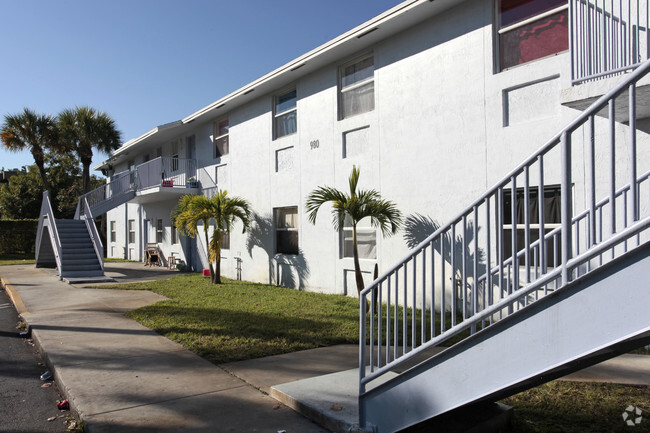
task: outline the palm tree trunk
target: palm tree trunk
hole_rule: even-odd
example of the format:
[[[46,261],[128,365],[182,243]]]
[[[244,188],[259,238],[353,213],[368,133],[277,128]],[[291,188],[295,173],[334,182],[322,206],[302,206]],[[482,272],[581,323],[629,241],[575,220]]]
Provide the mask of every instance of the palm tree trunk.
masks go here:
[[[358,293],[358,296],[360,296],[360,292],[364,289],[364,283],[360,267],[358,251],[357,236],[356,224],[353,224],[352,228],[353,242],[353,256],[355,272],[355,276]]]
[[[204,231],[206,246],[208,258],[211,282],[214,281],[214,270],[213,265],[210,259],[210,246],[208,233],[209,225],[204,220]]]
[[[217,236],[217,240],[215,248],[216,249],[215,253],[216,259],[215,269],[215,273],[213,281],[214,284],[221,284],[220,272],[221,268],[220,263],[220,258],[222,238],[222,233],[220,230],[214,235]]]
[[[44,189],[50,193],[52,192],[50,187],[45,168],[44,164],[44,157],[43,152],[36,152],[32,151],[32,155],[38,168],[39,172],[43,185]],[[55,200],[52,196],[50,200]]]

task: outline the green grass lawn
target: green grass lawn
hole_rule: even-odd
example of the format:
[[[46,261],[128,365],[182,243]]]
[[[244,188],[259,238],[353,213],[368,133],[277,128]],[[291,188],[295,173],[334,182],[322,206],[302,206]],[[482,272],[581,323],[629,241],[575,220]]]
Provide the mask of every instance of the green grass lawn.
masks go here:
[[[33,264],[36,262],[33,256],[29,257],[30,256],[18,255],[4,255],[0,257],[0,266],[7,265]]]
[[[578,433],[643,432],[650,432],[650,386],[631,386],[612,384],[553,381],[503,400],[503,403],[514,407],[514,413],[508,433],[549,433],[572,432]],[[643,411],[641,423],[630,428],[624,421],[622,415],[628,406],[638,407]]]
[[[269,285],[227,280],[221,285],[210,284],[208,279],[195,274],[187,274],[167,280],[110,286],[121,289],[138,289],[151,290],[171,299],[127,313],[135,320],[174,341],[178,342],[199,355],[215,363],[248,359],[337,344],[358,342],[358,300],[349,297],[298,291]]]
[[[306,292],[263,284],[227,280],[221,285],[211,285],[208,279],[195,274],[185,274],[167,280],[100,287],[136,290],[151,290],[170,299],[128,313],[129,317],[184,346],[214,363],[236,361],[343,343],[358,343],[358,299],[349,297]],[[503,402],[516,408],[509,431],[513,433],[560,432],[650,432],[650,388],[607,384],[554,381],[508,398]],[[643,423],[633,428],[625,426],[621,414],[630,405],[641,407],[645,414]]]

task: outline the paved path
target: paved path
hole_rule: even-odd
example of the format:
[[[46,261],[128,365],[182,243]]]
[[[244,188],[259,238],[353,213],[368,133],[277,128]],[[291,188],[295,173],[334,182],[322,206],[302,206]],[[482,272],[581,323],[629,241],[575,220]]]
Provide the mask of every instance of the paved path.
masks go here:
[[[22,330],[15,329],[19,319],[13,306],[4,290],[0,286],[0,431],[4,433],[13,432],[50,433],[64,433],[67,429],[65,419],[71,415],[69,411],[58,411],[55,401],[63,398],[58,394],[55,386],[42,387],[46,382],[41,381],[39,377],[46,370],[33,346],[29,344],[31,340],[19,337]]]
[[[324,432],[324,430],[250,385],[167,339],[125,317],[123,312],[162,300],[162,296],[150,292],[79,288],[59,281],[48,272],[29,266],[20,265],[0,267],[0,275],[11,293],[19,294],[20,299],[14,299],[31,329],[34,340],[45,355],[46,363],[54,372],[56,382],[86,424],[86,432],[257,432]]]
[[[0,266],[0,276],[14,295],[13,301],[31,328],[35,342],[39,345],[63,392],[87,424],[86,432],[268,432],[305,433],[326,431],[267,395],[273,386],[290,383],[288,387],[316,395],[326,411],[355,413],[356,398],[341,399],[341,394],[331,395],[336,386],[321,383],[322,389],[314,389],[312,378],[356,368],[358,361],[357,345],[344,345],[215,366],[169,340],[125,317],[123,312],[159,301],[165,298],[152,292],[84,288],[60,282],[51,270],[41,270],[28,265]],[[589,380],[650,385],[650,356],[624,355],[570,376],[574,380]],[[107,264],[107,274],[121,281],[137,281],[173,276],[175,272],[145,268],[136,263]],[[357,386],[356,376],[345,380],[353,393]]]

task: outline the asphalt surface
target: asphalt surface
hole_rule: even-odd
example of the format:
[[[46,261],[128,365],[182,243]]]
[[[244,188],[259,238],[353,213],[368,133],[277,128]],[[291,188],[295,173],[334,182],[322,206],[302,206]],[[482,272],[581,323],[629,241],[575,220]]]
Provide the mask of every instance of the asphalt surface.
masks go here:
[[[59,411],[56,404],[56,400],[62,400],[56,389],[56,385],[50,381],[44,382],[40,380],[40,375],[47,370],[38,354],[28,339],[19,337],[20,330],[16,328],[19,318],[11,302],[4,289],[0,285],[0,433],[39,433],[64,432],[68,429],[65,423],[66,417],[70,416],[70,411]],[[52,383],[51,387],[43,388],[43,383]],[[51,422],[47,420],[53,417],[57,418]]]

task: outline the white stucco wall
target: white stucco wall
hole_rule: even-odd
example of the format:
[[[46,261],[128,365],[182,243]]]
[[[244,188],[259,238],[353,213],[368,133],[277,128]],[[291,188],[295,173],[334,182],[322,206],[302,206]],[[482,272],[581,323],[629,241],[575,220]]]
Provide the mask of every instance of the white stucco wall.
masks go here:
[[[296,287],[333,293],[357,294],[351,274],[353,260],[341,258],[340,235],[332,229],[328,206],[320,211],[316,225],[309,224],[305,210],[305,198],[316,186],[329,185],[345,190],[352,165],[361,167],[360,187],[378,189],[385,198],[396,202],[406,217],[417,212],[444,224],[551,138],[580,112],[560,105],[560,91],[570,86],[568,52],[496,73],[494,56],[493,3],[480,0],[465,3],[356,54],[374,53],[375,110],[351,118],[338,120],[338,66],[355,57],[344,58],[296,81],[298,126],[297,133],[274,141],[272,131],[273,94],[265,94],[226,114],[230,121],[230,154],[215,160],[213,148],[213,122],[225,116],[221,115],[193,126],[200,179],[215,179],[217,167],[226,168],[217,185],[249,200],[260,222],[246,235],[238,225],[231,235],[231,249],[223,252],[222,275],[237,277],[236,256],[241,258],[241,278],[248,280],[274,283],[290,270]],[[134,215],[140,231],[143,219],[163,217],[167,231],[174,201],[121,206],[109,212],[108,221],[118,220],[118,241],[108,246],[109,256],[124,254],[126,221]],[[286,206],[298,206],[300,250],[298,257],[274,254],[273,209]],[[376,262],[381,272],[408,252],[402,233],[388,239],[378,237],[377,260],[362,260],[362,269],[368,282]],[[559,171],[557,158],[550,156],[546,163],[546,185],[557,183]],[[581,150],[586,141],[575,143],[574,173],[579,177],[583,169]],[[575,185],[576,206],[584,206],[583,186]],[[204,253],[194,255],[194,267],[207,266]],[[344,156],[343,150],[346,140],[360,149]],[[276,160],[280,150],[285,169],[276,173]],[[171,141],[161,143],[163,155],[170,155]],[[160,245],[165,253],[177,249],[166,241]],[[648,142],[647,134],[640,132],[640,142]],[[186,151],[182,140],[178,151],[184,156]],[[597,121],[598,128],[606,129],[604,122]],[[187,131],[172,140],[186,138]]]

